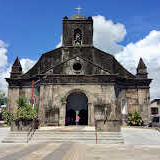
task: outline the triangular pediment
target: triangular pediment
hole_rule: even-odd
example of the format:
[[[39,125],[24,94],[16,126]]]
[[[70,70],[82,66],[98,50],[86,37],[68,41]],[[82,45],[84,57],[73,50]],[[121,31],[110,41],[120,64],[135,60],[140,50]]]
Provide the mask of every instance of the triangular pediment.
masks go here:
[[[35,65],[26,73],[21,76],[26,78],[27,77],[29,78],[38,74],[67,74],[83,74],[88,75],[101,74],[99,75],[108,74],[114,74],[118,75],[122,77],[133,78],[135,78],[135,76],[128,72],[113,56],[98,49],[93,47],[61,47],[46,53],[42,55]],[[79,60],[76,59],[79,58],[82,63],[83,61],[83,70],[80,72],[75,72],[73,69],[73,65],[70,65]]]
[[[45,74],[56,74],[73,75],[75,74],[90,75],[98,74],[103,75],[109,75],[110,73],[109,71],[105,70],[100,66],[99,66],[96,64],[95,64],[87,59],[84,58],[79,56],[76,56],[63,62],[55,66],[50,68],[51,69],[46,70]]]

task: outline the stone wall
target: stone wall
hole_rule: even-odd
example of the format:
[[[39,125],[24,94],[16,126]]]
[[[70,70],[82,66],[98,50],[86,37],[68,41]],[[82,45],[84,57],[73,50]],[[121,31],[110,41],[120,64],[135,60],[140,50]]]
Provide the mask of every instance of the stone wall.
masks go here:
[[[142,116],[142,118],[145,122],[150,120],[150,98],[149,89],[125,89],[127,90],[123,90],[119,93],[118,98],[118,102],[121,103],[123,99],[125,99],[127,103],[127,110],[128,114],[130,112],[139,111]]]
[[[102,117],[107,113],[107,109],[110,108],[112,112],[116,114],[117,118],[121,118],[121,105],[122,99],[126,99],[128,112],[133,112],[136,110],[140,112],[144,121],[148,121],[150,118],[150,114],[149,103],[150,105],[149,89],[126,89],[120,90],[116,95],[114,84],[99,85],[97,84],[75,84],[55,85],[49,84],[47,85],[41,85],[39,89],[34,88],[34,96],[36,96],[37,101],[38,112],[39,118],[41,122],[41,125],[45,125],[46,121],[46,108],[54,108],[58,109],[59,116],[55,115],[55,119],[57,117],[58,124],[64,127],[65,123],[66,107],[66,102],[67,98],[71,93],[76,92],[82,92],[87,96],[88,100],[88,125],[93,126],[95,122],[95,118],[96,114],[98,114]],[[15,88],[9,88],[8,99],[8,106],[12,113],[16,112],[17,101],[20,96],[25,96],[30,101],[32,93],[32,88],[21,88],[23,89]],[[103,108],[103,114],[96,113],[102,111]],[[95,110],[95,107],[98,107],[98,110]]]
[[[150,94],[149,89],[138,89],[138,94],[139,108],[139,112],[141,113],[142,117],[142,119],[146,122],[150,120],[150,114],[151,116],[150,109]]]
[[[28,101],[32,100],[31,99],[32,93],[32,88],[28,87],[20,89],[21,91],[19,96],[21,97],[25,97],[27,100]]]
[[[40,88],[40,98],[39,113],[39,117],[41,121],[42,124],[45,124],[45,108],[50,106],[52,107],[59,108],[59,125],[65,125],[66,104],[67,97],[72,93],[75,92],[80,92],[85,93],[88,99],[88,124],[90,125],[94,125],[95,118],[94,115],[94,106],[97,104],[103,104],[101,105],[107,104],[111,104],[113,111],[115,111],[116,105],[116,99],[115,95],[114,86],[112,85],[104,85],[106,86],[98,85],[76,85],[70,84],[72,85],[42,85]]]
[[[138,95],[138,90],[136,89],[127,89],[126,92],[126,98],[127,104],[128,112],[134,112],[135,110],[138,111],[139,109],[138,110],[139,106]]]
[[[17,101],[19,98],[19,88],[10,88],[9,86],[8,91],[8,99],[7,106],[9,110],[11,113],[15,113],[17,109]]]

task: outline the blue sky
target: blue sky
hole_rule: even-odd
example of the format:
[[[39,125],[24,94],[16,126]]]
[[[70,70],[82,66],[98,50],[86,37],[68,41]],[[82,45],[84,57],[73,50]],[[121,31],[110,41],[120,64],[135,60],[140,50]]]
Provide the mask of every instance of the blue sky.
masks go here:
[[[160,28],[160,22],[159,18],[160,12],[160,0],[99,0],[100,1],[94,0],[61,0],[57,1],[51,0],[0,0],[0,39],[9,44],[7,56],[8,55],[9,59],[7,60],[12,61],[17,55],[21,58],[28,58],[37,59],[44,52],[54,49],[57,44],[60,40],[60,37],[62,33],[62,20],[63,16],[67,15],[69,17],[77,12],[74,8],[76,8],[79,4],[84,9],[80,12],[84,15],[89,16],[103,15],[107,19],[111,19],[115,23],[121,23],[125,25],[127,32],[125,39],[120,43],[124,45],[130,42],[136,42],[144,37],[152,30]]]
[[[94,22],[94,45],[107,52],[114,55],[122,65],[123,65],[131,72],[135,74],[137,64],[140,57],[143,58],[148,67],[149,77],[155,79],[151,85],[151,98],[160,98],[160,89],[159,85],[160,77],[160,13],[160,0],[66,0],[0,0],[0,74],[2,75],[0,78],[0,89],[6,89],[7,85],[4,78],[9,75],[9,70],[17,55],[20,57],[22,65],[25,71],[33,65],[43,53],[54,49],[59,44],[62,33],[62,19],[65,15],[69,17],[77,13],[75,9],[79,5],[83,8],[80,14],[87,16],[93,16]]]

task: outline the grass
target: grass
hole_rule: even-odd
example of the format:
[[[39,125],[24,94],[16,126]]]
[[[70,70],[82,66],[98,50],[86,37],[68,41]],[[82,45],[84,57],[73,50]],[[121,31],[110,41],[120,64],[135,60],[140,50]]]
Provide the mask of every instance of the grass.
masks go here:
[[[5,124],[1,124],[0,127],[10,127],[8,124],[4,123]]]
[[[10,127],[6,124],[1,125],[4,127]]]

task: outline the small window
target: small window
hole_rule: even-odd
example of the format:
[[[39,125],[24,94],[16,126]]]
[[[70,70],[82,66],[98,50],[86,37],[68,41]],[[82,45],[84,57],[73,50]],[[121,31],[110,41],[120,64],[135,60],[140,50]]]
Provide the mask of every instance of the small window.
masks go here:
[[[74,63],[73,65],[73,69],[76,71],[80,71],[82,69],[82,65],[79,63]]]
[[[153,107],[151,109],[151,114],[153,115],[158,114],[158,109],[159,108]]]
[[[153,117],[153,120],[151,121],[158,123],[159,123],[159,117]]]
[[[121,104],[121,113],[125,115],[128,114],[127,108],[127,104],[126,99],[122,99]]]
[[[80,29],[78,28],[74,30],[74,44],[77,45],[81,45],[82,43],[82,33]]]

